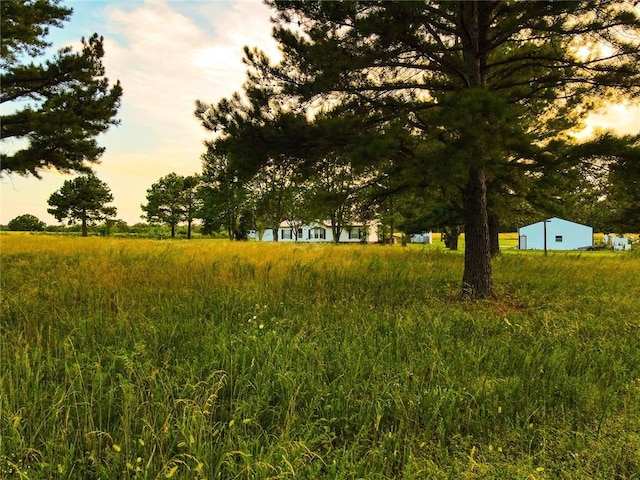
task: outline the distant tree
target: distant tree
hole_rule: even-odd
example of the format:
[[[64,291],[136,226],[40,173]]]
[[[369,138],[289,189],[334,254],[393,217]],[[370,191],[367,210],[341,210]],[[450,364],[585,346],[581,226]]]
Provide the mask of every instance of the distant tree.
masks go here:
[[[82,236],[88,236],[88,225],[98,221],[110,219],[116,216],[116,207],[106,205],[114,200],[108,186],[91,173],[64,182],[63,186],[49,197],[48,204],[52,207],[47,210],[59,221],[68,220],[68,224],[72,225],[80,222],[82,227]]]
[[[459,237],[463,230],[463,217],[460,204],[452,195],[442,190],[434,189],[430,191],[418,190],[407,192],[399,198],[396,204],[396,208],[400,215],[397,225],[404,233],[411,235],[433,230],[440,231],[446,248],[453,250],[458,250],[458,243]]]
[[[191,223],[196,213],[196,202],[195,193],[198,182],[198,177],[184,177],[171,172],[157,181],[147,191],[147,203],[141,206],[147,220],[153,224],[165,224],[171,229],[171,238],[175,238],[176,226],[183,221],[188,221],[188,237],[190,238]]]
[[[377,220],[379,221],[378,230],[378,241],[383,244],[390,244],[394,243],[395,235],[398,228],[409,234],[413,233],[402,227],[402,216],[396,207],[397,201],[398,200],[397,195],[390,195],[383,198],[377,198]]]
[[[97,229],[100,234],[104,236],[108,236],[115,233],[129,233],[129,227],[126,221],[119,219],[111,218],[107,218],[102,224],[98,225]]]
[[[252,214],[247,192],[246,182],[231,160],[223,153],[217,151],[213,146],[209,146],[208,150],[202,157],[203,170],[201,178],[202,183],[198,194],[202,202],[200,217],[203,221],[203,233],[215,233],[224,227],[230,240],[241,240],[246,238],[248,226],[247,219]]]
[[[287,200],[285,204],[285,223],[291,228],[296,241],[300,240],[299,235],[303,226],[314,220],[312,207],[310,202],[314,192],[310,190],[312,183],[308,181],[300,181],[290,186],[287,191]]]
[[[293,203],[297,200],[296,196],[297,190],[296,159],[288,158],[283,158],[276,161],[272,159],[263,164],[247,184],[249,199],[254,208],[256,220],[263,220],[272,229],[274,241],[278,241],[278,231],[281,223],[287,220],[295,223],[297,219],[289,218],[289,214],[294,211]]]
[[[161,238],[170,235],[170,231],[166,225],[151,225],[145,222],[139,222],[129,226],[127,233],[135,236],[153,238]]]
[[[184,177],[183,182],[183,192],[182,192],[184,212],[184,219],[187,224],[187,238],[192,239],[193,221],[195,218],[199,218],[202,204],[200,197],[198,195],[199,188],[201,180],[198,175]]]
[[[579,185],[583,188],[577,192],[583,194],[574,202],[582,208],[584,223],[588,223],[602,231],[613,231],[621,233],[640,231],[640,135],[622,137],[618,138],[610,134],[605,134],[568,152],[569,157],[574,156],[582,161],[580,172],[581,176]]]
[[[26,139],[28,145],[11,154],[0,153],[0,172],[39,176],[40,171],[52,167],[64,172],[90,172],[89,164],[97,162],[105,149],[98,146],[95,137],[117,123],[116,116],[122,92],[119,82],[110,87],[102,62],[104,51],[103,38],[95,34],[83,40],[81,52],[74,52],[69,46],[59,50],[55,57],[38,64],[32,60],[44,54],[44,49],[50,45],[45,39],[50,27],[59,27],[71,17],[72,9],[59,6],[57,0],[22,1],[1,1],[0,30],[2,34],[0,71],[2,88],[0,98],[2,106],[1,127],[1,139],[12,141]]]
[[[359,172],[350,164],[340,160],[335,157],[326,158],[315,166],[315,172],[309,180],[309,210],[314,216],[316,220],[323,221],[328,220],[330,223],[334,242],[338,243],[341,234],[345,226],[362,219],[361,210],[361,197],[371,177],[363,172]]]
[[[637,178],[633,181],[630,176],[625,176],[621,175],[619,182],[613,185],[606,200],[599,202],[599,206],[604,208],[597,209],[595,214],[604,212],[608,213],[607,217],[602,222],[601,231],[617,232],[619,233],[640,232],[640,183]],[[629,166],[637,171],[638,167],[633,167]]]
[[[15,231],[43,231],[47,225],[35,216],[30,214],[24,214],[10,220],[7,225],[8,230]]]

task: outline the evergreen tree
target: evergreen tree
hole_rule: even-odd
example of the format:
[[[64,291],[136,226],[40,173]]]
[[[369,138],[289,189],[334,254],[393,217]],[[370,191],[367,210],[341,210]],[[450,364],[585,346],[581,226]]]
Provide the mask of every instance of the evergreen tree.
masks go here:
[[[89,164],[97,162],[104,151],[96,142],[96,137],[118,122],[115,118],[122,93],[119,81],[110,87],[102,62],[104,54],[103,38],[95,34],[83,40],[81,52],[75,52],[69,47],[63,48],[51,59],[35,64],[35,59],[43,54],[46,47],[51,46],[45,39],[50,27],[59,27],[68,20],[73,10],[60,6],[57,0],[1,1],[0,30],[2,34],[0,72],[2,114],[1,121],[1,136],[3,140],[27,139],[27,146],[12,153],[0,152],[0,172],[39,176],[42,170],[52,167],[64,172],[89,172]],[[25,57],[31,57],[30,63]]]
[[[114,200],[108,186],[91,173],[64,182],[63,186],[49,197],[48,203],[52,208],[46,210],[59,221],[68,220],[68,224],[72,225],[80,222],[82,226],[82,236],[88,236],[88,226],[99,221],[113,218],[116,214],[116,207],[106,205]]]
[[[522,198],[535,189],[535,182],[525,181],[554,171],[558,156],[552,150],[567,142],[566,132],[579,126],[581,119],[603,98],[637,94],[640,83],[640,50],[637,43],[640,21],[630,2],[605,0],[520,2],[497,1],[359,2],[294,2],[271,0],[276,16],[274,34],[283,54],[283,61],[274,67],[262,52],[246,50],[246,60],[251,68],[246,91],[260,93],[246,96],[254,107],[243,107],[244,114],[233,118],[246,126],[226,133],[257,139],[269,149],[281,141],[283,150],[295,143],[297,132],[292,130],[288,139],[282,141],[281,120],[267,120],[275,111],[265,97],[280,98],[280,105],[303,107],[311,116],[321,108],[336,118],[360,118],[363,132],[389,132],[390,143],[397,145],[397,164],[408,163],[423,178],[426,189],[439,184],[459,190],[465,230],[465,265],[460,293],[466,298],[492,297],[490,213],[498,214],[504,191],[522,189]],[[210,129],[224,124],[228,117],[217,115],[208,118]],[[388,153],[382,149],[370,158],[372,163]],[[312,135],[306,134],[296,139],[305,146]],[[396,136],[400,124],[405,135]],[[405,143],[408,133],[416,141]],[[344,134],[332,139],[337,142],[345,138]],[[201,104],[196,111],[205,117]]]

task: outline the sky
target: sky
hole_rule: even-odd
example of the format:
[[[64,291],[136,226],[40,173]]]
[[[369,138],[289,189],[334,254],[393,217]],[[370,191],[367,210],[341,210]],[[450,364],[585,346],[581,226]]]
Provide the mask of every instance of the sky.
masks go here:
[[[97,33],[105,37],[105,52],[104,63],[107,77],[113,82],[118,79],[124,88],[118,117],[122,123],[98,137],[98,143],[107,149],[93,171],[110,187],[118,212],[116,216],[130,224],[142,221],[140,204],[146,203],[146,190],[166,174],[190,175],[201,171],[201,156],[205,151],[204,140],[211,137],[193,114],[196,99],[214,103],[240,89],[245,79],[245,67],[242,61],[244,45],[258,46],[272,56],[277,56],[277,49],[271,37],[270,9],[258,0],[210,0],[206,1],[168,0],[67,0],[62,3],[75,11],[62,29],[52,29],[47,39],[53,43],[52,52],[66,45],[79,46],[81,38]],[[28,213],[51,225],[58,224],[57,220],[47,212],[49,196],[75,175],[45,172],[40,179],[13,175],[0,177],[0,224],[5,224],[16,216]],[[0,148],[12,148],[3,143]]]
[[[260,47],[274,58],[279,54],[271,35],[270,10],[259,0],[65,0],[63,4],[74,9],[71,19],[60,29],[52,29],[48,38],[53,44],[52,52],[66,45],[80,46],[80,39],[96,32],[105,38],[105,64],[107,78],[120,81],[124,91],[118,117],[122,123],[98,137],[99,144],[107,149],[95,168],[96,175],[110,187],[118,217],[130,224],[142,221],[140,204],[146,203],[146,191],[155,182],[167,174],[191,175],[201,171],[201,156],[205,151],[204,140],[212,137],[193,115],[195,99],[214,103],[240,89],[245,79],[245,67],[242,61],[244,45]],[[51,225],[59,223],[47,212],[49,196],[74,176],[45,171],[40,179],[13,175],[0,177],[0,225],[17,216],[28,213]],[[640,106],[615,105],[604,111],[591,115],[585,135],[600,129],[612,129],[621,134],[640,134]],[[3,149],[12,147],[3,143]]]

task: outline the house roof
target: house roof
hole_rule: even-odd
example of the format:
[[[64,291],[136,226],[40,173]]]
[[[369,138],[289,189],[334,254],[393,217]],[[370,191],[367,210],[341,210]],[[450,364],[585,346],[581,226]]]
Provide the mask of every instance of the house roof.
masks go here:
[[[314,221],[302,224],[301,227],[311,227],[322,226],[327,228],[331,228],[331,222],[327,220],[322,221]],[[350,227],[364,227],[369,225],[362,222],[351,222],[343,225],[343,227],[349,228]],[[280,223],[279,228],[292,228],[289,221],[284,221]]]
[[[561,217],[551,217],[544,220],[540,220],[540,221],[525,225],[519,228],[523,228],[528,227],[530,226],[540,224],[544,222],[550,222],[554,220],[559,220],[563,222],[569,223],[582,226],[588,227],[590,226],[586,225],[576,222],[560,218]]]

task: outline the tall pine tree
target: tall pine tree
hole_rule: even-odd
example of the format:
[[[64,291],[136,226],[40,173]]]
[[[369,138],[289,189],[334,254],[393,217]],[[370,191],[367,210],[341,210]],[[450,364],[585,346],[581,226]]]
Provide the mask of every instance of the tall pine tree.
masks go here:
[[[114,200],[108,185],[92,174],[87,174],[64,182],[63,186],[49,197],[48,203],[51,207],[47,211],[59,221],[67,220],[70,225],[80,222],[82,226],[82,236],[88,236],[88,225],[103,220],[113,220],[117,212],[116,207],[106,205]]]
[[[465,264],[461,292],[466,298],[485,298],[493,295],[491,264],[490,213],[499,213],[505,192],[535,189],[533,179],[554,170],[560,146],[568,141],[567,132],[579,126],[583,117],[603,99],[635,96],[640,90],[639,16],[631,4],[624,1],[594,0],[558,2],[461,1],[361,2],[305,2],[269,1],[276,13],[274,33],[284,59],[274,67],[262,52],[246,49],[251,91],[269,91],[280,96],[288,95],[287,107],[300,106],[312,117],[320,108],[336,117],[362,118],[362,129],[391,130],[398,147],[394,164],[405,164],[425,180],[424,186],[445,184],[456,189],[462,205],[465,229]],[[277,142],[277,136],[269,137],[271,127],[261,129],[265,137]],[[406,137],[396,135],[399,122]],[[259,124],[253,122],[250,131],[255,132]],[[415,139],[406,143],[407,135]]]
[[[103,38],[95,34],[82,41],[82,50],[76,53],[69,46],[62,49],[52,58],[36,64],[36,59],[44,54],[44,49],[50,45],[45,39],[51,26],[60,27],[70,16],[73,10],[60,6],[57,0],[1,1],[0,23],[2,59],[0,66],[2,88],[0,98],[3,109],[1,120],[1,136],[4,141],[27,140],[26,145],[22,148],[0,152],[0,172],[39,176],[42,170],[52,167],[64,172],[88,172],[90,164],[98,161],[104,150],[95,140],[98,135],[117,123],[116,116],[122,92],[119,82],[110,85],[103,66],[104,46]]]

